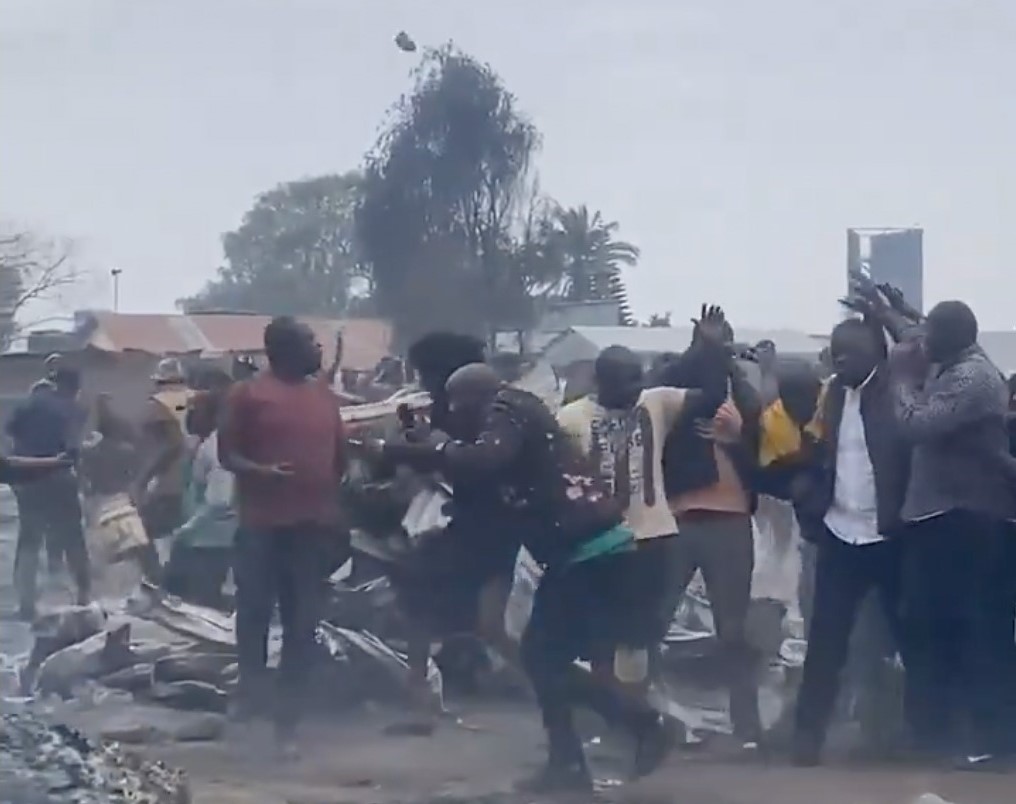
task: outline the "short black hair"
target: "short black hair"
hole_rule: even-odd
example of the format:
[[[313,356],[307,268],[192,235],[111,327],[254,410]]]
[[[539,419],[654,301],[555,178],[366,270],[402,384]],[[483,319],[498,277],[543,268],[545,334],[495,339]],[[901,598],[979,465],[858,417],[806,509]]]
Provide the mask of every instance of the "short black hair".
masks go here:
[[[883,331],[879,325],[863,318],[853,317],[849,317],[839,322],[832,330],[832,336],[834,336],[839,332],[847,332],[851,331],[860,332],[864,332],[871,338],[874,345],[882,356],[886,356],[888,353],[886,341]]]
[[[475,337],[458,333],[443,331],[437,331],[422,336],[409,347],[408,359],[414,370],[421,374],[427,374],[446,381],[454,371],[468,364],[485,362],[485,347],[483,342]]]
[[[304,330],[299,321],[291,316],[279,316],[272,319],[270,323],[264,328],[263,342],[266,355],[270,363],[280,357],[291,354],[299,347],[304,336]]]
[[[632,350],[626,347],[618,345],[612,345],[603,349],[596,358],[594,364],[594,373],[597,378],[601,378],[606,370],[607,365],[624,363],[637,365],[641,368],[642,362],[638,355]]]
[[[79,370],[73,368],[61,367],[53,374],[53,382],[58,390],[67,392],[76,393],[81,389],[81,375]]]
[[[956,300],[939,302],[929,313],[929,317],[947,328],[949,340],[959,348],[964,348],[974,345],[977,341],[979,328],[977,319],[973,311],[966,303]]]

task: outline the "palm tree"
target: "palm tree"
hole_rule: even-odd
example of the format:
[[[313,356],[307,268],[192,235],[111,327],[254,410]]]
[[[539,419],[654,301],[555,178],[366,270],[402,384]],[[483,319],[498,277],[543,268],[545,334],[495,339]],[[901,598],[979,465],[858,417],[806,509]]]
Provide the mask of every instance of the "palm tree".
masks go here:
[[[604,220],[599,210],[590,215],[586,205],[575,208],[557,209],[554,218],[553,244],[558,253],[563,271],[560,293],[563,298],[573,301],[616,300],[619,305],[619,323],[630,326],[633,322],[621,273],[622,266],[635,266],[641,251],[630,242],[614,239],[619,226],[617,222]]]

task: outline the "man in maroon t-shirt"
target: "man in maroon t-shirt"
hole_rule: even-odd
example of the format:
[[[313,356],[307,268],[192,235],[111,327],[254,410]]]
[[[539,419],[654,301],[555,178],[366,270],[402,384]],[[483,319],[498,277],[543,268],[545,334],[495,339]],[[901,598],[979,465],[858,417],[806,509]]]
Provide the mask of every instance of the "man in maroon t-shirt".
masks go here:
[[[345,440],[337,400],[328,387],[313,376],[321,368],[321,350],[309,328],[291,318],[276,318],[265,328],[264,343],[269,370],[231,388],[219,432],[220,462],[236,476],[236,503],[239,519],[235,563],[239,677],[237,712],[249,715],[264,693],[268,627],[277,600],[283,632],[279,696],[275,712],[276,733],[282,748],[289,753],[301,708],[301,692],[312,656],[320,590],[330,562],[329,540],[338,538],[337,486],[345,467]]]

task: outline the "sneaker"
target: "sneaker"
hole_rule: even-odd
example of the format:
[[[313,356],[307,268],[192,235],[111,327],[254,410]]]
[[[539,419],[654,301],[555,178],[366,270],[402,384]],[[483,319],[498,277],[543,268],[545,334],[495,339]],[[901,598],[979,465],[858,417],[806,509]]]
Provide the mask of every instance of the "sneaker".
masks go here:
[[[772,751],[771,747],[764,738],[755,738],[744,740],[739,747],[739,753],[740,757],[746,760],[754,760],[767,761],[771,756]]]
[[[636,735],[636,741],[634,775],[636,779],[651,774],[661,765],[676,743],[676,737],[674,725],[662,715],[656,715],[650,723]]]
[[[1003,773],[1012,768],[1012,762],[1005,756],[989,753],[961,756],[953,761],[953,766],[957,771],[974,772]]]
[[[518,781],[514,786],[516,792],[536,795],[575,792],[588,793],[593,792],[593,781],[585,762],[574,762],[566,765],[549,763],[534,775]]]

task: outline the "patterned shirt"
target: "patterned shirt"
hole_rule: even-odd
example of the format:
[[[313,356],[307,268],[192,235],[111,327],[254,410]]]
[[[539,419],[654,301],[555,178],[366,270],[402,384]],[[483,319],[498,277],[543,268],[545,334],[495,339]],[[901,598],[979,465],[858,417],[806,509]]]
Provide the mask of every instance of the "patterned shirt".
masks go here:
[[[640,541],[676,533],[677,526],[668,506],[663,483],[662,458],[664,441],[681,415],[685,400],[685,389],[659,387],[644,390],[633,408],[626,410],[607,409],[591,396],[573,402],[561,409],[558,418],[563,430],[578,444],[584,454],[590,455],[599,467],[600,474],[610,485],[616,498],[624,508],[628,525]]]
[[[914,521],[956,510],[985,514],[994,518],[1009,519],[1016,513],[1016,506],[1011,489],[999,468],[998,457],[1008,452],[1008,438],[1005,424],[1008,396],[1005,379],[978,346],[966,350],[954,363],[933,369],[923,385],[896,380],[896,411],[902,433],[913,445],[910,476],[902,514],[904,520]]]

